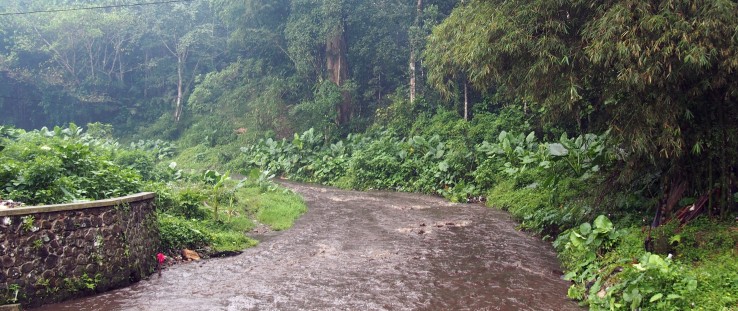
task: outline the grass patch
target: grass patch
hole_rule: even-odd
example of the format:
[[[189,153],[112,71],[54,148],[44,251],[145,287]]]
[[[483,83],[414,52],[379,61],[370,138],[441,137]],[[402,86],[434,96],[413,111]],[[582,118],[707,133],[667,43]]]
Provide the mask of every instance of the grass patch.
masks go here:
[[[264,192],[262,188],[241,188],[236,194],[239,202],[244,202],[249,210],[253,213],[257,221],[267,225],[274,230],[284,230],[290,228],[299,217],[307,211],[306,205],[299,195],[283,189],[277,189]]]
[[[165,249],[173,253],[184,248],[213,252],[236,251],[257,245],[259,242],[245,235],[255,228],[257,221],[265,224],[276,230],[284,230],[292,226],[295,220],[307,210],[305,204],[299,196],[270,182],[248,182],[238,183],[230,179],[221,190],[215,191],[212,186],[194,181],[184,182],[180,185],[171,187],[173,192],[165,195],[168,199],[167,204],[159,205],[160,211],[158,217],[160,233]],[[218,208],[218,216],[214,214],[216,204]]]
[[[232,251],[237,251],[241,250],[258,245],[258,241],[249,237],[245,236],[243,232],[239,231],[234,231],[226,229],[224,230],[215,230],[211,232],[213,238],[213,242],[212,247],[215,252]]]
[[[201,220],[195,219],[186,219],[181,217],[160,213],[158,217],[160,232],[164,248],[171,251],[179,250],[184,248],[200,250],[208,248],[215,252],[240,250],[257,245],[258,241],[248,237],[245,233],[253,227],[253,223],[248,219],[236,218],[229,221],[217,221],[210,219]]]
[[[219,146],[208,146],[204,144],[200,144],[189,148],[183,149],[172,161],[182,164],[192,171],[204,171],[210,169],[222,169],[226,167],[230,168],[235,165],[227,165],[232,161],[242,156],[242,152],[240,152],[239,147],[231,145]]]

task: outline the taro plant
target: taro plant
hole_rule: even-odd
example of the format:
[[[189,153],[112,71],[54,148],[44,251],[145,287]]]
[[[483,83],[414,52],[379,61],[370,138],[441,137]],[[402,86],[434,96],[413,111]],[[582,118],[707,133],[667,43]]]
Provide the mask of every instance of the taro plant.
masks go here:
[[[581,299],[583,294],[581,290],[586,284],[595,280],[599,267],[597,261],[608,249],[612,248],[622,233],[615,229],[611,221],[605,215],[601,215],[596,218],[592,224],[587,222],[583,223],[577,228],[570,229],[561,234],[553,245],[561,250],[562,256],[566,257],[565,263],[568,263],[568,273],[563,277],[567,280],[572,280],[575,284],[569,289],[569,296]]]
[[[129,148],[133,150],[141,150],[146,151],[154,155],[158,160],[162,160],[173,157],[176,152],[176,146],[170,142],[158,139],[156,140],[140,140],[136,142],[131,143]]]
[[[485,141],[477,146],[477,151],[487,155],[489,158],[500,158],[502,163],[501,170],[507,175],[513,177],[517,177],[528,169],[540,166],[546,167],[548,163],[541,152],[534,132],[530,132],[526,137],[524,134],[515,134],[502,131],[499,135],[496,143],[492,143]]]
[[[321,182],[332,183],[340,177],[348,164],[350,156],[350,149],[343,141],[339,141],[330,145],[329,145],[327,149],[323,149],[311,163],[306,163],[305,170],[300,173],[312,172],[312,176],[307,176],[309,180]]]
[[[600,171],[601,165],[605,163],[606,159],[606,143],[609,131],[599,135],[591,134],[591,133],[580,135],[575,138],[569,138],[565,132],[559,139],[559,143],[552,143],[548,145],[548,152],[553,158],[553,160],[565,162],[571,170],[577,177],[586,178],[592,174]]]
[[[683,266],[675,265],[670,257],[664,258],[658,255],[646,252],[640,258],[637,263],[633,264],[618,275],[619,282],[609,287],[605,288],[600,281],[594,283],[590,291],[589,299],[593,305],[603,309],[624,309],[639,310],[643,308],[661,310],[681,310],[693,308],[688,300],[693,297],[698,286],[698,280],[683,272]]]
[[[253,169],[249,171],[248,180],[256,183],[259,187],[262,192],[273,191],[277,189],[276,185],[271,181],[275,176],[268,171],[262,171],[257,169]]]

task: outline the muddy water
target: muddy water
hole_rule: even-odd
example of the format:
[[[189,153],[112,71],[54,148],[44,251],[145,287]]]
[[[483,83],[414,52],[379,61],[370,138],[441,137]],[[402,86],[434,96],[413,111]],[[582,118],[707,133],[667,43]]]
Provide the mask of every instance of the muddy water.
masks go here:
[[[284,184],[303,195],[310,209],[289,231],[261,236],[262,243],[238,256],[175,266],[164,271],[161,277],[155,276],[130,287],[79,300],[44,307],[38,310],[386,310],[579,310],[574,303],[566,299],[567,282],[560,279],[560,268],[550,245],[514,229],[516,224],[505,213],[476,205],[453,204],[434,197],[402,193],[345,191],[302,184]]]

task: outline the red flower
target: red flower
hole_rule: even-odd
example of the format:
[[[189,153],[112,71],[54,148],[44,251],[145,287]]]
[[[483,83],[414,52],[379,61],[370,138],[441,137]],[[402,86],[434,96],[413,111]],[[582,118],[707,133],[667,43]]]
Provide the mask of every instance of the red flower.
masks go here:
[[[164,262],[166,260],[166,256],[164,254],[160,253],[159,253],[155,256],[157,256],[157,259],[160,264]]]

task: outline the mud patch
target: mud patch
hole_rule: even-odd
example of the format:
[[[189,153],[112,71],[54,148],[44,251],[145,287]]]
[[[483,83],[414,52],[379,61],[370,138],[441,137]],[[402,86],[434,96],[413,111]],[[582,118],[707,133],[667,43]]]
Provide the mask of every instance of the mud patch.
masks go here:
[[[434,223],[433,227],[444,229],[453,229],[465,227],[469,226],[471,223],[471,221],[465,220],[461,220],[459,221],[443,221]]]
[[[398,232],[406,234],[410,234],[422,236],[431,234],[435,231],[442,230],[451,230],[469,226],[472,221],[464,220],[459,221],[437,221],[430,224],[423,222],[419,224],[409,226],[397,229]]]

